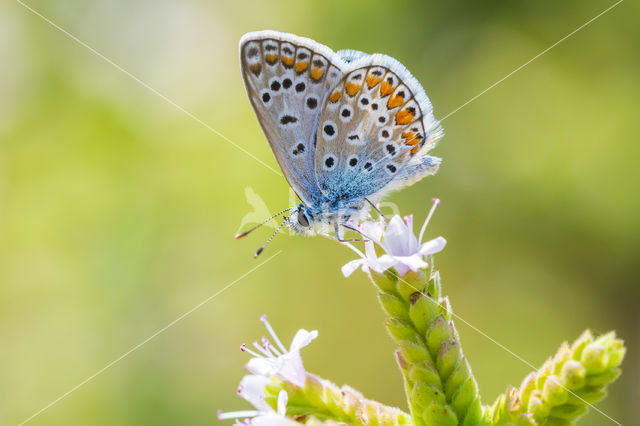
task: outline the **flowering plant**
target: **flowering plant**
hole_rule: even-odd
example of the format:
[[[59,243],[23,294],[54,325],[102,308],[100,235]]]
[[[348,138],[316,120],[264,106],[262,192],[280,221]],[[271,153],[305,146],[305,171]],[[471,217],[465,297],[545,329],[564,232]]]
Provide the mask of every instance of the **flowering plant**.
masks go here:
[[[238,389],[238,394],[254,406],[254,410],[219,413],[220,420],[245,418],[242,423],[261,425],[344,425],[365,426],[388,425],[440,426],[467,425],[571,425],[591,407],[607,416],[591,404],[604,397],[608,385],[616,379],[626,350],[622,341],[611,332],[596,338],[587,330],[571,345],[563,343],[557,353],[548,359],[539,370],[528,375],[519,388],[509,387],[492,405],[482,405],[477,382],[463,353],[459,334],[454,324],[450,302],[442,293],[439,273],[435,269],[432,256],[444,248],[446,241],[442,236],[422,243],[428,223],[440,201],[435,200],[417,238],[413,232],[413,218],[395,216],[388,220],[367,221],[356,228],[367,238],[364,253],[349,243],[342,242],[360,256],[343,266],[342,273],[347,277],[359,268],[368,274],[377,290],[379,302],[386,316],[386,327],[391,337],[398,345],[395,356],[403,377],[409,413],[368,399],[348,386],[341,387],[311,374],[304,369],[299,351],[318,336],[318,331],[298,330],[287,351],[265,317],[261,317],[275,345],[265,338],[253,344],[254,350],[242,345],[241,349],[253,356],[246,365],[250,374],[243,378]]]
[[[413,232],[413,216],[408,216],[403,219],[396,215],[387,223],[383,221],[369,221],[358,225],[360,232],[369,239],[365,242],[365,255],[350,243],[343,243],[362,257],[348,263],[341,268],[343,273],[347,278],[360,266],[365,273],[370,269],[376,272],[381,273],[393,267],[402,277],[410,270],[415,272],[428,267],[425,257],[439,252],[445,248],[446,241],[443,237],[439,237],[422,244],[423,235],[439,201],[438,199],[433,199],[434,203],[422,227],[419,238],[416,238]],[[385,253],[378,257],[376,253],[374,243],[381,247]]]

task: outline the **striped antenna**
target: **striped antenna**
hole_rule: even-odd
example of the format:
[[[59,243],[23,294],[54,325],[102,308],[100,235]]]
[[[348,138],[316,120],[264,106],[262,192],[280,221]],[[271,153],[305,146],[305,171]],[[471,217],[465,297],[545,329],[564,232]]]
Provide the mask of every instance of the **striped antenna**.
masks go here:
[[[289,222],[289,217],[285,216],[283,222],[278,226],[274,232],[269,238],[255,253],[253,257],[256,258],[261,254],[264,249],[272,240],[277,234],[284,225]]]
[[[288,208],[283,210],[275,214],[267,219],[261,223],[246,231],[241,233],[236,234],[234,238],[239,239],[244,237],[255,230],[264,225],[270,221],[284,213],[289,211],[295,209],[295,207],[290,207]]]

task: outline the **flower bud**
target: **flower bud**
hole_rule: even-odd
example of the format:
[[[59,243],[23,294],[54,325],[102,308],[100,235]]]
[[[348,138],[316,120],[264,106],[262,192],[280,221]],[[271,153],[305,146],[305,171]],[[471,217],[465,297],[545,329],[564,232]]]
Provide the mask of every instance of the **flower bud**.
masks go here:
[[[550,406],[544,400],[542,392],[536,389],[531,395],[529,401],[528,408],[528,412],[533,414],[537,418],[544,418],[548,416],[550,411]]]
[[[452,410],[448,407],[433,403],[425,410],[423,418],[427,425],[450,426],[458,426],[458,421],[457,417]]]
[[[561,372],[562,376],[565,380],[566,385],[571,389],[577,389],[583,387],[585,383],[586,371],[585,367],[577,361],[573,360],[569,360],[562,366],[562,370]]]
[[[432,297],[430,293],[426,293],[422,294],[417,292],[411,298],[412,303],[409,308],[409,315],[417,330],[423,334],[425,333],[428,325],[438,313],[438,302]]]
[[[608,354],[606,349],[595,342],[587,345],[582,354],[581,361],[589,374],[596,374],[604,372],[608,366],[609,360]]]
[[[566,389],[565,389],[561,378],[555,375],[551,375],[546,381],[544,386],[543,391],[545,398],[552,406],[564,404],[567,400],[568,396]]]
[[[441,314],[436,320],[432,321],[429,327],[426,332],[426,337],[427,345],[429,349],[430,353],[434,354],[438,352],[442,343],[452,339],[450,326],[449,325]]]

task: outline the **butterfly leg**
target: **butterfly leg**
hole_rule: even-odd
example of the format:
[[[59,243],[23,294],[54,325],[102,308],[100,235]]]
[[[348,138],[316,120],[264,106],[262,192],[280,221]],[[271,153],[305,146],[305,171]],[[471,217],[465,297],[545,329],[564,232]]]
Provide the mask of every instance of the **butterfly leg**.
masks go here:
[[[364,242],[369,240],[357,238],[344,239],[340,237],[339,225],[336,222],[334,225],[334,231],[335,237],[338,242]],[[354,228],[346,224],[344,224],[340,225],[347,229],[360,233],[360,231],[356,228]]]
[[[388,222],[388,218],[384,215],[378,207],[367,198],[364,198],[378,214],[381,217],[387,222]]]

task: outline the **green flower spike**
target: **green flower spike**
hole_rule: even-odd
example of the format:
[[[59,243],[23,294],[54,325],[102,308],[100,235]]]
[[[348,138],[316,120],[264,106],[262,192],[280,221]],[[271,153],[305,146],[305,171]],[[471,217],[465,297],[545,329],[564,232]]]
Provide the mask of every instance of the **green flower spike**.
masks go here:
[[[448,298],[441,296],[440,278],[438,273],[431,270],[411,272],[401,278],[394,269],[383,273],[371,272],[371,277],[379,292],[378,297],[381,305],[387,316],[386,326],[391,336],[398,344],[400,349],[396,353],[397,361],[403,375],[412,417],[416,425],[476,425],[482,423],[483,411],[478,392],[478,387],[468,362],[463,355],[458,333],[453,322]],[[432,258],[427,262],[433,266]]]
[[[510,386],[505,394],[501,395],[489,409],[489,415],[493,425],[573,425],[578,418],[586,413],[590,405],[606,396],[606,387],[621,374],[620,366],[626,350],[621,340],[616,338],[614,332],[610,332],[595,339],[587,329],[571,346],[564,342],[553,358],[549,358],[538,371],[527,376],[518,390]]]
[[[286,391],[289,397],[287,408],[287,415],[296,420],[308,424],[346,424],[356,426],[381,426],[390,425],[409,426],[413,424],[410,416],[402,411],[365,398],[361,393],[347,386],[339,387],[333,383],[308,373],[307,374],[305,384],[301,387],[287,381],[275,379],[265,387],[265,400],[274,407],[279,394],[282,390]]]
[[[273,426],[303,425],[402,426],[499,426],[554,426],[571,425],[588,410],[589,406],[605,396],[606,387],[618,377],[625,350],[623,343],[613,332],[594,338],[588,330],[570,346],[566,343],[537,371],[526,377],[519,388],[510,387],[490,406],[482,406],[478,386],[467,360],[464,356],[448,298],[442,295],[439,273],[434,268],[433,255],[444,248],[446,241],[441,237],[422,243],[422,237],[438,200],[434,200],[434,204],[417,239],[413,233],[411,216],[404,218],[395,215],[388,223],[371,221],[358,225],[360,232],[369,239],[365,243],[365,253],[346,243],[360,258],[347,263],[341,270],[346,277],[359,268],[368,273],[378,292],[378,299],[386,315],[386,329],[399,346],[395,354],[403,377],[410,414],[365,398],[358,391],[346,386],[341,387],[305,372],[299,351],[317,337],[317,331],[298,330],[288,349],[283,345],[263,315],[262,319],[275,344],[263,338],[262,344],[253,343],[254,351],[243,344],[242,349],[253,356],[246,366],[250,374],[243,378],[238,390],[238,394],[254,406],[254,410],[220,413],[220,420],[246,418],[245,423]],[[386,252],[380,256],[376,254],[374,242]]]

